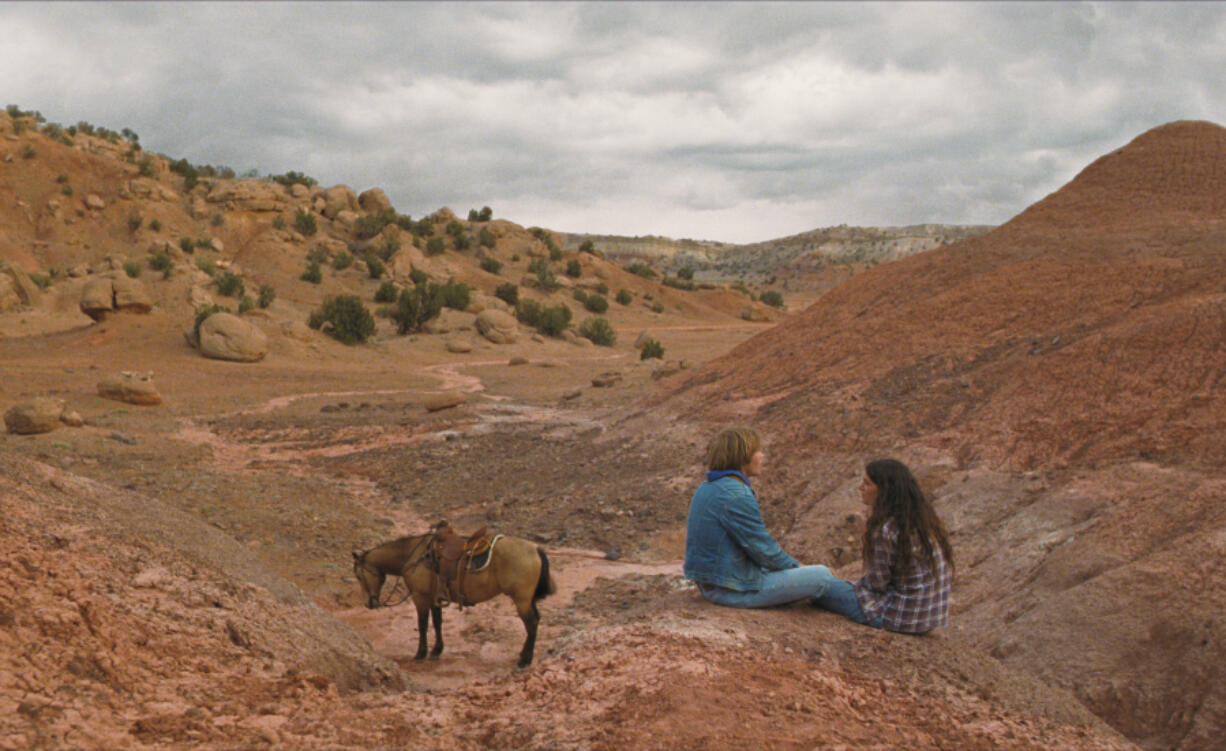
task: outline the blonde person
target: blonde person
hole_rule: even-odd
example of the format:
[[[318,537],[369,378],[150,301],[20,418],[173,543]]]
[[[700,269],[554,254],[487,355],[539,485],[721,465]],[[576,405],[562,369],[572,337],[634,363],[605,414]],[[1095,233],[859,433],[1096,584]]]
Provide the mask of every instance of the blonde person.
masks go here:
[[[877,459],[867,464],[859,489],[867,517],[862,546],[865,574],[854,584],[835,577],[823,566],[822,586],[812,601],[814,605],[843,615],[861,624],[902,633],[921,634],[948,623],[953,567],[952,551],[943,525],[909,469],[896,459]]]
[[[803,566],[781,548],[765,527],[750,479],[761,474],[765,458],[760,437],[750,428],[730,428],[719,433],[708,447],[706,480],[694,493],[689,509],[684,567],[684,576],[694,581],[705,598],[716,604],[733,607],[758,608],[813,598],[823,592],[830,577],[828,569],[820,566]]]

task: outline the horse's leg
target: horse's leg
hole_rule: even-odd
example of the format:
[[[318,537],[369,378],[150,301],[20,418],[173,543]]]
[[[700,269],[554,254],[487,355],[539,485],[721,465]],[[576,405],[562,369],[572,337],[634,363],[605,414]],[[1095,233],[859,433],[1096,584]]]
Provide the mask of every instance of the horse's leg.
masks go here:
[[[539,613],[530,591],[525,597],[516,598],[516,605],[518,613],[526,628],[526,636],[517,665],[521,669],[528,667],[532,663],[539,621]]]
[[[425,659],[427,654],[427,639],[428,619],[430,612],[429,606],[424,606],[415,599],[415,603],[417,614],[419,637],[419,643],[417,652],[414,658],[415,661],[421,661]]]
[[[434,605],[430,608],[435,634],[435,645],[429,656],[431,660],[438,659],[443,652],[444,646],[442,631],[442,610],[441,606]],[[423,643],[422,649],[424,653],[425,648]]]

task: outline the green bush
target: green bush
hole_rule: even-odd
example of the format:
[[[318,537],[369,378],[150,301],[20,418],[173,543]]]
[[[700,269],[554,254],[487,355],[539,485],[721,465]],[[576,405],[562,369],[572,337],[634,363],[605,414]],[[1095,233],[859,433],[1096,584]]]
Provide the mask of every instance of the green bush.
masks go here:
[[[414,288],[401,290],[395,306],[390,313],[390,317],[397,325],[398,334],[403,335],[420,330],[425,323],[439,314],[443,306],[442,296],[438,290],[438,285],[431,283],[418,284]]]
[[[213,261],[207,258],[201,258],[196,261],[197,268],[203,271],[211,277],[215,277],[217,274],[217,269]]]
[[[634,300],[632,295],[627,289],[619,289],[615,299],[618,303],[624,306],[628,305]]]
[[[677,278],[685,280],[692,280],[694,272],[692,268],[688,267],[684,267],[679,269],[677,273]]]
[[[386,267],[383,261],[377,256],[373,254],[368,254],[365,259],[367,265],[370,278],[374,279],[378,279],[382,277],[386,271]]]
[[[384,227],[391,223],[394,219],[384,214],[376,216],[363,216],[357,219],[355,226],[358,238],[361,239],[367,239],[375,237],[382,231]]]
[[[139,175],[146,177],[152,177],[154,173],[152,161],[151,157],[145,156],[138,163]]]
[[[169,254],[163,251],[158,251],[148,259],[148,266],[155,271],[159,271],[168,276],[173,268],[174,263]]]
[[[409,276],[410,280],[416,286],[423,285],[429,281],[428,275],[422,270],[415,268],[411,268]]]
[[[438,236],[429,238],[426,244],[425,253],[428,256],[435,256],[444,253],[445,249],[445,244],[443,238]]]
[[[347,268],[353,264],[353,256],[349,253],[345,251],[341,251],[333,258],[332,263],[333,268],[339,271]]]
[[[217,227],[222,226],[225,222],[225,215],[221,212],[216,212],[210,217],[210,222],[211,226]]]
[[[579,334],[599,346],[612,346],[616,340],[616,334],[608,319],[598,316],[585,319],[579,328]]]
[[[447,282],[439,287],[439,293],[442,298],[444,306],[458,310],[465,310],[471,301],[470,290],[467,284],[457,282],[453,279],[449,279]]]
[[[447,225],[445,229],[445,233],[454,237],[459,237],[464,231],[464,225],[460,222],[456,220],[451,220]]]
[[[306,256],[306,260],[310,263],[322,264],[327,263],[329,259],[327,251],[322,245],[317,245],[307,252]]]
[[[73,187],[69,184],[63,184],[60,189],[62,194],[66,196],[71,196],[75,193]]]
[[[272,228],[279,230],[284,230],[287,225],[285,219],[283,215],[277,214],[279,215],[275,216],[272,222]]]
[[[305,236],[313,236],[317,231],[317,223],[314,214],[300,208],[295,215],[295,227],[298,232]]]
[[[515,306],[515,313],[517,320],[529,326],[536,327],[540,320],[542,311],[542,307],[537,301],[529,299],[518,300]]]
[[[157,232],[161,231],[162,227],[162,223],[158,219],[154,219],[149,222],[149,227],[152,231]]]
[[[319,263],[315,262],[310,262],[307,268],[300,277],[303,281],[307,281],[314,284],[320,284],[322,281],[322,271]]]
[[[192,238],[186,237],[181,237],[179,241],[179,248],[186,254],[191,254],[194,252],[195,242]]]
[[[763,303],[779,309],[784,309],[784,301],[781,293],[774,290],[767,290],[762,293],[759,299]]]
[[[127,276],[131,278],[139,278],[142,272],[143,268],[137,261],[128,261],[123,264],[123,268]]]
[[[216,281],[219,293],[223,296],[241,298],[245,290],[245,286],[242,277],[231,272],[227,271],[216,277]]]
[[[651,307],[652,311],[658,314],[663,313],[665,309],[663,303],[655,302]]]
[[[130,232],[137,232],[143,223],[143,218],[139,215],[130,215],[127,221],[127,225]]]
[[[609,304],[606,298],[597,294],[592,294],[587,296],[584,305],[588,311],[599,314],[603,314],[608,310]]]
[[[643,262],[636,262],[625,268],[627,271],[645,278],[651,279],[657,276],[654,270],[647,264]]]
[[[32,272],[28,274],[29,278],[41,289],[46,290],[51,284],[51,277]],[[54,266],[52,270],[52,275],[54,275]]]
[[[400,250],[401,245],[398,239],[391,237],[386,237],[383,245],[375,252],[381,260],[388,261]]]
[[[496,259],[491,257],[481,259],[480,264],[480,268],[485,271],[495,274],[499,273],[502,267],[502,263]]]
[[[343,343],[350,344],[361,343],[375,333],[375,321],[369,310],[355,294],[326,298],[321,308],[311,314],[311,322],[318,322],[317,328],[322,328],[323,322],[330,322],[332,326],[327,333]]]
[[[432,223],[428,217],[426,217],[413,224],[412,228],[412,232],[415,236],[424,237],[431,237],[434,233],[434,228]]]
[[[603,282],[599,282],[595,288],[596,292],[602,295],[606,295],[610,292],[607,284]]]
[[[258,292],[257,304],[259,308],[264,309],[268,308],[275,299],[275,289],[270,285],[260,285]]]
[[[572,294],[573,299],[582,304],[586,302],[588,295],[583,289],[579,288],[575,288]]]
[[[484,247],[490,248],[494,248],[496,244],[496,236],[487,228],[482,228],[479,234],[479,244]]]
[[[663,359],[664,353],[664,349],[661,343],[657,340],[653,338],[648,338],[642,348],[640,355],[640,360],[654,359]]]
[[[392,281],[388,280],[383,282],[377,290],[374,297],[374,301],[380,303],[388,303],[397,301],[399,291],[396,285]]]
[[[478,216],[478,220],[482,222],[489,222],[492,218],[492,209],[488,206],[484,206],[481,210]]]
[[[572,259],[567,263],[566,274],[573,278],[580,277],[582,272],[580,262],[576,259]]]
[[[543,334],[555,337],[560,335],[568,326],[572,319],[572,313],[569,307],[563,304],[542,309],[536,325],[537,330]]]
[[[459,234],[454,237],[454,246],[457,251],[464,251],[470,249],[472,244],[471,239],[467,234]]]
[[[477,209],[470,209],[467,216],[467,220],[470,222],[474,222],[478,221],[479,215]]]
[[[518,301],[518,285],[508,282],[499,285],[494,292],[495,296],[510,305],[515,306]]]
[[[395,221],[396,225],[402,230],[412,232],[414,227],[414,223],[410,215],[398,215]]]
[[[272,181],[288,188],[296,184],[301,184],[308,187],[314,186],[317,182],[315,179],[302,173],[290,171],[280,175],[275,175],[268,177]]]
[[[536,274],[541,286],[545,291],[550,292],[555,290],[560,286],[553,272],[549,267],[547,262],[542,258],[538,258],[529,263],[528,268],[528,272]]]
[[[587,253],[592,254],[595,252],[595,249],[593,241],[589,239],[585,239],[579,246],[579,251],[583,253]]]
[[[683,290],[691,291],[696,289],[696,285],[693,281],[664,276],[661,283],[665,286]]]
[[[245,313],[251,310],[255,307],[255,301],[251,296],[243,294],[238,306],[238,313],[241,314]]]

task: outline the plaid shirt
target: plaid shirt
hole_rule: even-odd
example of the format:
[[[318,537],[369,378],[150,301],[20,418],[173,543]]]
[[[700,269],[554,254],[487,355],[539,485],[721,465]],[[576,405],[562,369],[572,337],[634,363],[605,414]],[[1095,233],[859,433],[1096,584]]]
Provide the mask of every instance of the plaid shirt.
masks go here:
[[[908,633],[925,633],[939,626],[947,625],[951,586],[951,572],[939,546],[934,545],[935,575],[922,558],[922,549],[916,544],[912,559],[912,571],[906,576],[894,577],[891,570],[895,562],[898,533],[894,520],[890,520],[881,526],[871,557],[869,569],[854,586],[858,601],[869,622],[881,616],[883,626],[886,630]]]

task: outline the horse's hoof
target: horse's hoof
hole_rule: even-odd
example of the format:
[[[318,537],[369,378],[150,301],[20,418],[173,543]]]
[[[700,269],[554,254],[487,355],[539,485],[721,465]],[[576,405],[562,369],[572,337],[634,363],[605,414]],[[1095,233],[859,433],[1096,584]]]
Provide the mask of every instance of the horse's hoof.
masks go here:
[[[413,658],[414,663],[415,662],[422,662],[426,660],[425,656],[419,655],[418,655]]]
[[[433,661],[437,661],[440,657],[440,653],[432,653],[428,656],[428,660]]]

